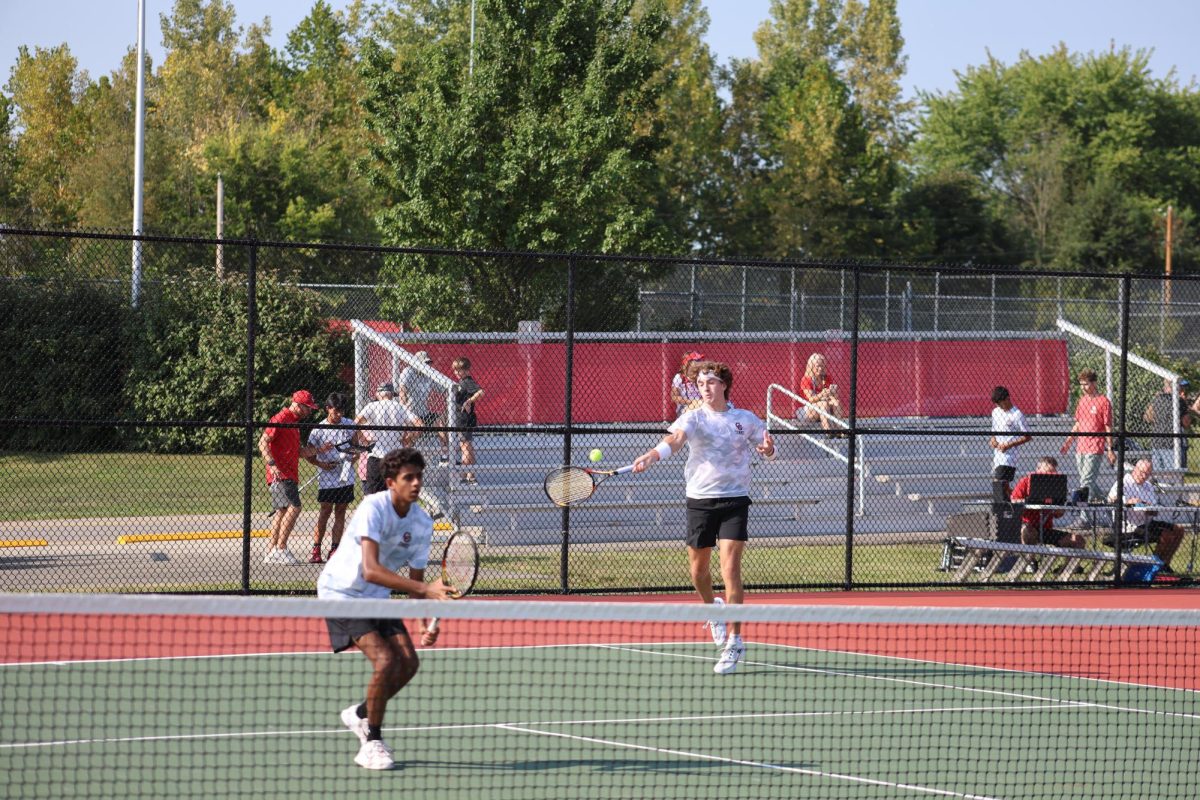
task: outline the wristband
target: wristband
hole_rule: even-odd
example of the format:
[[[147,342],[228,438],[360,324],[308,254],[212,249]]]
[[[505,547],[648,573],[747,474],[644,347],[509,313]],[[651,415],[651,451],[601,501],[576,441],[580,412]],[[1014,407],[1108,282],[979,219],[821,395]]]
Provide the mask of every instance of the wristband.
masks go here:
[[[670,457],[673,453],[670,444],[664,441],[659,443],[653,450],[659,455],[659,461],[664,461]]]

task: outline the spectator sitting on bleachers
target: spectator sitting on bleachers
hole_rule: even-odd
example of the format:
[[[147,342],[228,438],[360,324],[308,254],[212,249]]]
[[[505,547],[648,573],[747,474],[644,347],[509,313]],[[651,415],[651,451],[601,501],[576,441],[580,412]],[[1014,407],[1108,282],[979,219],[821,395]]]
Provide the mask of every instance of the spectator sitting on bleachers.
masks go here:
[[[1033,510],[1026,510],[1022,513],[1021,540],[1023,544],[1042,544],[1070,548],[1083,548],[1085,543],[1081,534],[1053,528],[1054,520],[1064,515],[1065,511]],[[1029,500],[1035,503],[1045,503],[1045,498],[1030,498],[1031,476],[1027,475],[1019,480],[1013,488],[1011,498],[1014,503]],[[1037,463],[1035,472],[1041,474],[1057,474],[1058,462],[1054,457],[1044,456]]]
[[[1155,512],[1137,510],[1138,506],[1159,504],[1158,493],[1151,479],[1153,471],[1150,459],[1140,459],[1125,477],[1123,485],[1123,502],[1126,507],[1125,518],[1128,523],[1136,526],[1132,532],[1121,537],[1157,543],[1154,555],[1164,563],[1160,573],[1173,574],[1170,563],[1184,536],[1184,529],[1179,525],[1153,519]],[[1114,483],[1108,495],[1109,503],[1116,503],[1118,484]]]

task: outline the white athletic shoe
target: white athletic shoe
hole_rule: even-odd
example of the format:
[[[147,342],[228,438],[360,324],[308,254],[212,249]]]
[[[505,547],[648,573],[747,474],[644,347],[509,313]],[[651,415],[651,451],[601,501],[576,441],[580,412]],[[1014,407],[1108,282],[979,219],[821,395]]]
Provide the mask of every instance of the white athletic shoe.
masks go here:
[[[368,724],[366,719],[357,716],[358,703],[343,710],[340,714],[340,719],[345,726],[358,737],[361,745],[365,745],[368,740]]]
[[[714,644],[719,647],[723,647],[727,637],[727,630],[725,622],[714,620],[710,620],[704,623],[704,627],[709,628],[711,633]],[[722,606],[725,604],[722,598],[716,597],[713,603],[714,606]]]
[[[389,770],[394,768],[395,762],[387,746],[380,740],[371,740],[363,743],[355,759],[355,763],[364,768],[374,770]]]
[[[265,555],[262,563],[267,564],[276,564],[281,563],[278,557],[279,551],[273,548],[270,548]]]
[[[734,634],[729,639],[717,663],[714,667],[714,672],[718,674],[730,674],[736,671],[738,664],[743,658],[745,654],[745,646],[740,635]]]
[[[298,565],[303,563],[292,554],[291,551],[285,548],[277,551],[276,561],[272,562],[273,563],[288,565]]]

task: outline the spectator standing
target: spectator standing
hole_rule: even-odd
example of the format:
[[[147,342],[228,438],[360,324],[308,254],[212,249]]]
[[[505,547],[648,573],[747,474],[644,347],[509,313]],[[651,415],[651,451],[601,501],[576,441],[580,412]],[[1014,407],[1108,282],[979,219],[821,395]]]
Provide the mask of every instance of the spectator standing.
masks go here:
[[[473,430],[478,424],[476,409],[476,403],[484,396],[484,391],[471,375],[471,363],[468,358],[461,356],[452,361],[452,369],[457,379],[454,389],[454,399],[458,412],[457,418],[459,426],[463,428],[460,433],[461,462],[465,469],[476,463],[475,452],[473,444]],[[474,472],[467,469],[462,479],[464,483],[472,484],[477,482]]]
[[[292,394],[289,404],[270,419],[270,425],[265,429],[258,442],[259,451],[264,460],[266,479],[274,511],[268,548],[262,563],[292,565],[302,563],[288,550],[287,543],[301,509],[298,478],[298,464],[301,457],[307,458],[316,454],[317,448],[300,446],[300,430],[296,427],[280,427],[295,425],[318,409],[310,391],[298,390]]]
[[[1173,404],[1178,404],[1179,426],[1179,433],[1186,433],[1190,428],[1194,420],[1191,409],[1187,404],[1186,393],[1189,382],[1186,378],[1179,378],[1178,383],[1179,388],[1177,396],[1171,380],[1164,380],[1162,391],[1153,398],[1144,411],[1143,420],[1150,424],[1152,458],[1160,466],[1168,464],[1174,467],[1174,438],[1175,434]],[[1185,438],[1180,441],[1181,462],[1180,466],[1186,469],[1188,444]]]
[[[403,372],[398,389],[398,398],[414,416],[420,418],[424,427],[432,427],[442,423],[442,417],[436,412],[430,410],[429,403],[430,396],[437,388],[434,379],[417,368],[411,365]],[[442,447],[441,463],[448,464],[448,434],[444,431],[436,431]],[[421,364],[432,365],[433,361],[427,352],[422,350],[414,353],[414,359]]]
[[[1110,400],[1098,391],[1096,372],[1090,369],[1083,369],[1078,376],[1081,393],[1075,410],[1075,421],[1059,452],[1067,454],[1073,441],[1076,441],[1076,461],[1079,474],[1080,487],[1087,489],[1088,498],[1097,499],[1103,496],[1099,482],[1101,459],[1106,456],[1110,466],[1116,462],[1112,434],[1112,412]]]
[[[993,450],[993,481],[1003,482],[1005,495],[1009,494],[1009,486],[1015,476],[1016,468],[1016,448],[1030,441],[1023,413],[1013,403],[1008,389],[1003,386],[996,386],[992,391],[991,400],[994,405],[992,412],[992,435],[988,443]]]
[[[347,400],[344,394],[330,393],[326,401],[326,419],[310,432],[307,443],[319,451],[307,459],[318,468],[317,477],[319,510],[314,532],[313,546],[309,563],[323,563],[321,545],[331,515],[333,520],[330,533],[331,541],[329,556],[333,555],[341,541],[348,506],[354,499],[355,473],[354,467],[355,455],[336,451],[336,446],[353,438],[353,431],[346,429],[352,421],[343,415]]]
[[[416,431],[382,430],[361,431],[356,432],[356,441],[363,443],[370,442],[371,448],[368,457],[366,475],[363,486],[364,496],[384,490],[387,485],[380,470],[383,458],[391,451],[410,445],[416,438]],[[407,426],[421,427],[422,421],[411,413],[397,398],[394,385],[388,381],[377,386],[376,400],[363,407],[355,419],[356,426],[361,424],[398,427]]]

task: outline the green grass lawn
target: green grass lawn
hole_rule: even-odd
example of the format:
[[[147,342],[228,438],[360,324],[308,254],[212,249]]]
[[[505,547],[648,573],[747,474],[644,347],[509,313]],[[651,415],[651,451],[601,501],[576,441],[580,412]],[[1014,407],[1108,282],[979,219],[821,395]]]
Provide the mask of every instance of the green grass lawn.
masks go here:
[[[41,454],[0,452],[0,475],[4,476],[5,490],[0,501],[0,520],[143,516],[220,513],[241,513],[244,460],[237,456],[181,455],[133,453]],[[259,507],[263,505],[261,464],[255,463],[252,478]]]

